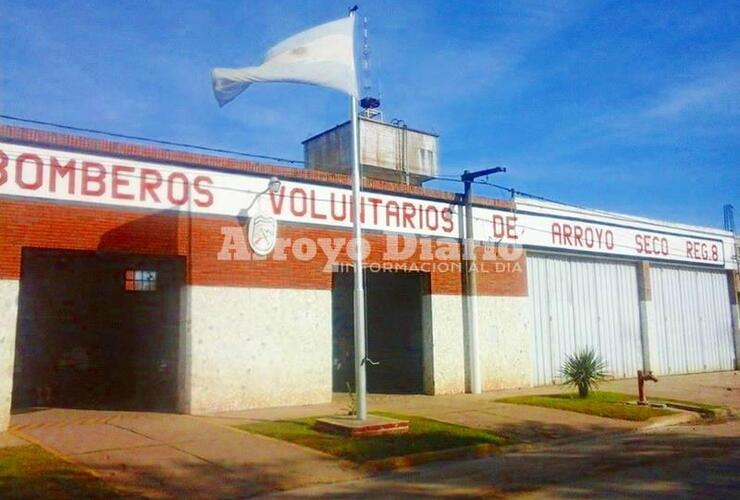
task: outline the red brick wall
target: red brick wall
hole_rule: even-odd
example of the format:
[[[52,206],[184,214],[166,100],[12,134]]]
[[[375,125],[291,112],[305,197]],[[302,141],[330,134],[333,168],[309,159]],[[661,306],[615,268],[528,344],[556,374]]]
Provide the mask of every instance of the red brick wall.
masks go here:
[[[155,162],[214,169],[246,172],[271,176],[274,175],[284,179],[302,180],[347,187],[351,185],[351,179],[346,175],[310,170],[257,163],[253,161],[164,149],[71,135],[13,126],[0,125],[0,141],[92,153]],[[455,194],[445,191],[441,191],[375,179],[363,179],[363,189],[367,189],[395,194],[403,194],[444,201],[455,201]],[[473,197],[476,205],[511,209],[515,205],[510,201],[490,198]]]
[[[0,199],[0,278],[19,278],[21,247],[29,247],[130,252],[149,254],[185,255],[186,243],[179,231],[178,216],[85,207],[79,206]]]
[[[289,249],[286,261],[255,260],[250,252],[250,260],[219,260],[218,255],[224,244],[222,227],[240,228],[239,223],[234,218],[218,217],[196,217],[168,212],[137,211],[14,200],[0,200],[0,279],[18,279],[21,271],[21,248],[26,247],[50,248],[165,255],[179,255],[188,257],[188,282],[196,285],[325,289],[331,288],[331,273],[323,271],[327,259],[320,250],[311,261],[298,260]],[[520,269],[512,269],[512,263],[506,264],[506,269],[495,269],[495,261],[480,264],[486,271],[479,273],[479,293],[486,295],[526,295],[525,259],[521,256],[516,262]],[[418,248],[407,260],[393,264],[419,267],[423,264],[429,265],[431,292],[439,294],[460,294],[462,289],[459,261],[444,261],[444,266],[423,259]],[[307,238],[315,241],[319,238],[343,238],[349,241],[352,236],[349,230],[280,223],[278,231],[279,238]],[[370,264],[383,264],[383,254],[386,249],[384,234],[365,234],[372,250],[366,262]],[[345,247],[338,257],[338,262],[351,263]]]
[[[184,214],[44,202],[0,199],[0,277],[17,279],[20,275],[22,247],[52,248],[188,256],[188,282],[200,285],[327,289],[331,287],[331,274],[322,270],[326,262],[323,253],[307,262],[290,257],[285,263],[272,260],[224,261],[216,258],[223,245],[222,226],[239,227],[235,218],[205,216],[191,218]],[[17,127],[0,126],[0,140],[4,141],[172,164],[238,171],[344,186],[350,186],[350,179],[343,175],[261,164],[250,161],[155,148]],[[479,274],[479,293],[489,295],[526,295],[525,257],[516,260],[518,268],[483,265],[484,271]],[[403,194],[445,201],[454,201],[455,194],[377,180],[366,179],[363,188],[394,194]],[[452,262],[431,271],[431,293],[460,294],[462,289],[460,262]],[[280,223],[278,235],[283,238],[352,238],[349,230]],[[382,264],[385,238],[383,234],[365,234],[374,252],[367,259],[368,264]],[[476,204],[495,207],[512,208],[510,201],[480,198]],[[407,266],[431,263],[421,259],[418,251],[404,262]],[[338,261],[351,262],[344,251]]]

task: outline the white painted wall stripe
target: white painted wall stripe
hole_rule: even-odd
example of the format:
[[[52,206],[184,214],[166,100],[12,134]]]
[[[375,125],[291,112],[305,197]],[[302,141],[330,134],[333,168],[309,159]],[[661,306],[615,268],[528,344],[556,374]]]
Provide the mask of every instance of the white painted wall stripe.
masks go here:
[[[14,196],[145,209],[187,211],[198,214],[238,216],[267,185],[267,179],[263,176],[163,164],[7,143],[0,143],[0,196]],[[692,263],[732,269],[736,267],[732,234],[724,231],[667,223],[526,200],[517,200],[518,210],[509,210],[475,207],[475,240],[520,245],[530,248],[543,248],[612,256]],[[363,227],[368,230],[460,239],[461,235],[460,207],[452,203],[412,197],[366,192],[363,198]],[[258,205],[263,211],[272,212],[281,221],[347,228],[351,226],[350,189],[285,180],[279,193],[260,197]]]

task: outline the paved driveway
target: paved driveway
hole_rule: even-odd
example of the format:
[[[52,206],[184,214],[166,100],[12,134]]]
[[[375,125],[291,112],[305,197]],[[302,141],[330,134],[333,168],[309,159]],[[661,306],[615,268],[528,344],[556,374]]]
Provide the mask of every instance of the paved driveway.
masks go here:
[[[250,496],[260,492],[292,488],[317,482],[347,480],[360,477],[359,473],[344,463],[323,454],[282,442],[245,433],[189,416],[168,414],[51,409],[12,416],[12,432],[93,469],[103,477],[120,486],[155,497],[168,498],[221,498]]]

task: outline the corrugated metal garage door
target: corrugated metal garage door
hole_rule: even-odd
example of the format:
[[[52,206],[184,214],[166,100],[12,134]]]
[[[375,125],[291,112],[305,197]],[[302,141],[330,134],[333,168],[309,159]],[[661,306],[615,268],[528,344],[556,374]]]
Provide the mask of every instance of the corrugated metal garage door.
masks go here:
[[[535,370],[534,379],[536,384],[548,384],[560,381],[560,369],[567,356],[583,348],[591,347],[606,360],[610,372],[617,377],[635,376],[636,371],[642,367],[638,290],[636,267],[632,264],[595,260],[538,255],[530,255],[527,260],[529,293],[531,300],[533,345]]]
[[[729,289],[726,275],[721,272],[709,272],[690,269],[661,266],[652,266],[651,271],[652,297],[655,310],[656,333],[651,336],[650,346],[656,366],[651,367],[656,373],[673,374],[708,371],[729,370],[734,369],[734,343],[732,335]]]

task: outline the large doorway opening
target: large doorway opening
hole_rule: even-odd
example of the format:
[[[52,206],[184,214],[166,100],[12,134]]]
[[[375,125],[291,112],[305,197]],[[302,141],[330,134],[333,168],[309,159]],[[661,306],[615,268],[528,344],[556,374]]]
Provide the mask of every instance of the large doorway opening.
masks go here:
[[[367,335],[367,356],[377,364],[366,364],[368,392],[398,394],[418,394],[423,392],[423,341],[422,300],[428,277],[425,273],[411,272],[365,272]],[[354,392],[354,317],[353,302],[354,280],[353,270],[333,273],[332,305],[333,313],[333,388],[335,392],[348,392],[348,385]]]
[[[181,290],[184,283],[184,257],[154,256],[27,248],[23,249],[12,405],[15,409],[42,406],[127,410],[175,411],[177,404],[177,378]]]
[[[527,258],[527,275],[530,294],[532,325],[531,330],[534,353],[534,385],[556,384],[562,382],[561,368],[569,356],[583,349],[592,349],[606,361],[609,374],[617,378],[633,377],[643,365],[637,274],[635,264],[626,262],[553,255],[529,254]]]

